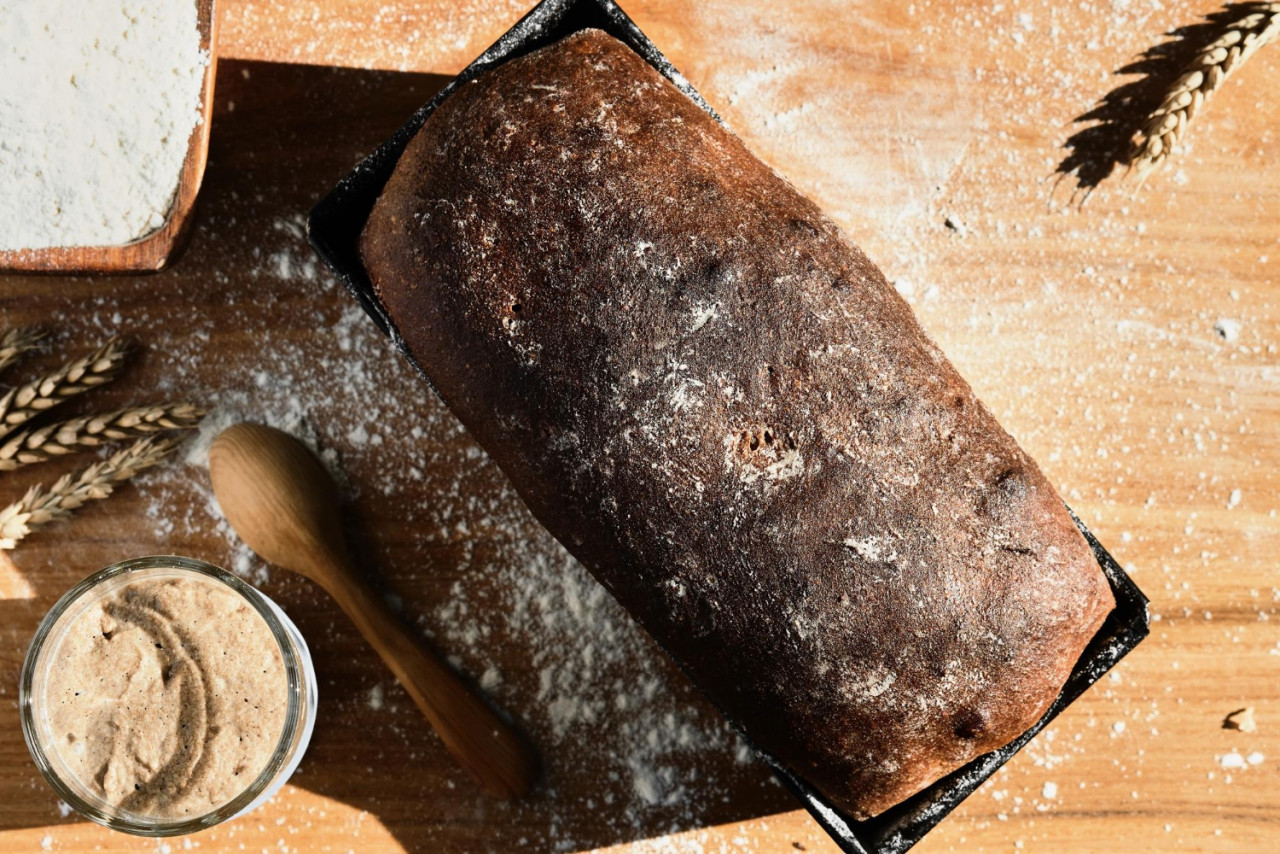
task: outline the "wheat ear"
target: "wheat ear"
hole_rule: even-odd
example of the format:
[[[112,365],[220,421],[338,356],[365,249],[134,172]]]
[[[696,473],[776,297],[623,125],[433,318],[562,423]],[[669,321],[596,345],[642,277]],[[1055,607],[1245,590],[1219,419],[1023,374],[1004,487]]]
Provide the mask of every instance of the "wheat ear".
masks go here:
[[[0,511],[0,549],[12,549],[31,532],[69,515],[88,501],[101,499],[110,495],[117,484],[158,463],[179,444],[177,437],[146,437],[106,459],[62,477],[50,488],[33,486],[21,500]]]
[[[1134,141],[1129,158],[1129,170],[1141,181],[1163,164],[1185,132],[1188,125],[1208,97],[1241,65],[1261,47],[1280,35],[1280,2],[1249,3],[1240,9],[1241,15],[1225,24],[1226,28],[1221,36],[1198,53],[1166,94],[1160,106],[1150,114]]]
[[[23,355],[38,346],[40,342],[45,336],[43,331],[36,327],[18,327],[6,330],[0,337],[0,371],[4,370],[13,364]]]
[[[97,447],[109,441],[137,438],[162,431],[193,428],[204,414],[203,408],[188,402],[124,409],[102,414],[81,417],[18,433],[0,443],[0,471],[8,471],[31,464]]]
[[[53,373],[11,390],[0,399],[0,437],[7,435],[30,419],[72,397],[111,381],[119,374],[127,354],[127,346],[121,338],[114,337],[87,356],[68,363]]]

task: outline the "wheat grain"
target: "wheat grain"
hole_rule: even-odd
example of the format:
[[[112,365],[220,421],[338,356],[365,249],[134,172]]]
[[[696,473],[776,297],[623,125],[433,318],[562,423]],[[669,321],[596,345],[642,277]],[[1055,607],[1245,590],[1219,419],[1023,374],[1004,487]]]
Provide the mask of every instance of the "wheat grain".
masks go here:
[[[45,333],[37,327],[17,327],[6,330],[0,337],[0,372],[14,363],[23,355],[38,346],[41,340],[45,337]]]
[[[6,330],[0,337],[0,371],[4,370],[18,360],[22,355],[38,346],[40,342],[44,337],[44,333],[37,327],[18,327]]]
[[[1129,171],[1142,181],[1165,162],[1204,102],[1231,74],[1261,47],[1280,35],[1280,2],[1245,4],[1239,8],[1240,15],[1224,23],[1225,29],[1220,37],[1197,53],[1167,93],[1160,106],[1150,114],[1134,141],[1129,157]]]
[[[111,381],[119,374],[127,354],[127,347],[122,339],[114,337],[87,356],[68,363],[53,373],[11,390],[0,399],[0,437],[6,436],[30,419],[72,397]]]
[[[180,443],[177,437],[152,437],[140,439],[107,459],[60,478],[48,490],[41,486],[32,487],[23,498],[0,511],[0,549],[12,549],[31,532],[69,515],[88,501],[103,499],[112,493],[116,485],[157,464]]]
[[[162,431],[193,428],[204,414],[204,410],[188,402],[124,409],[102,414],[81,417],[18,433],[0,443],[0,471],[8,471],[31,464],[97,447],[109,441],[137,438]]]

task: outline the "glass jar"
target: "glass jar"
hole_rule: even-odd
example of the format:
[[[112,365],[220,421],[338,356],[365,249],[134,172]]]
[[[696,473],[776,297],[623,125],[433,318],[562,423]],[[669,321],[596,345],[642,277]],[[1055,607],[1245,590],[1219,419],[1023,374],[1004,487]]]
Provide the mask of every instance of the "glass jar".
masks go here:
[[[112,829],[143,836],[171,836],[196,832],[249,812],[276,793],[296,769],[309,743],[316,715],[317,681],[307,644],[294,624],[273,601],[237,577],[206,562],[178,556],[151,556],[121,562],[94,573],[63,595],[38,626],[26,656],[21,675],[19,699],[23,734],[32,757],[43,776],[66,803],[86,817]],[[113,592],[140,580],[180,578],[191,575],[224,586],[249,604],[262,617],[278,645],[287,683],[286,707],[281,735],[263,771],[239,795],[201,816],[161,817],[135,813],[109,803],[102,795],[86,786],[69,768],[54,745],[51,718],[46,708],[45,689],[57,650],[68,628],[92,606]]]

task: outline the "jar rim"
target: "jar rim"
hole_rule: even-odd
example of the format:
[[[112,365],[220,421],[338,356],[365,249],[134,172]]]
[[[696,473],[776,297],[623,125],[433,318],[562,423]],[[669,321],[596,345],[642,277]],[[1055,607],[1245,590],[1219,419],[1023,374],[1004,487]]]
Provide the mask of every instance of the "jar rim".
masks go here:
[[[198,559],[174,555],[153,555],[120,561],[91,574],[62,595],[43,618],[31,640],[23,664],[19,686],[19,702],[22,731],[27,747],[41,775],[66,803],[82,815],[109,828],[140,836],[161,837],[180,835],[206,829],[238,815],[267,790],[290,759],[290,753],[304,719],[304,667],[291,636],[274,611],[272,602],[252,585],[218,566]],[[36,718],[38,700],[33,689],[37,666],[52,632],[63,614],[99,585],[127,574],[151,570],[194,574],[224,584],[254,608],[267,625],[280,650],[288,685],[284,723],[271,757],[259,775],[235,797],[215,809],[198,816],[177,818],[149,817],[111,809],[105,802],[95,803],[60,775],[41,743],[40,728]]]

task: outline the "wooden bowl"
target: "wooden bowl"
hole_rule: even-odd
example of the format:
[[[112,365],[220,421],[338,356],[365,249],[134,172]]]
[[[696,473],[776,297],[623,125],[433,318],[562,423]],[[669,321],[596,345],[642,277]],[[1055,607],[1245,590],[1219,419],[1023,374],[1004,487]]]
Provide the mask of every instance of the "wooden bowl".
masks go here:
[[[201,48],[209,57],[203,80],[200,97],[201,120],[192,131],[174,199],[161,227],[129,243],[106,246],[56,247],[0,251],[0,273],[64,274],[153,272],[163,269],[177,253],[185,241],[195,200],[201,185],[207,159],[217,57],[215,0],[195,0]]]

